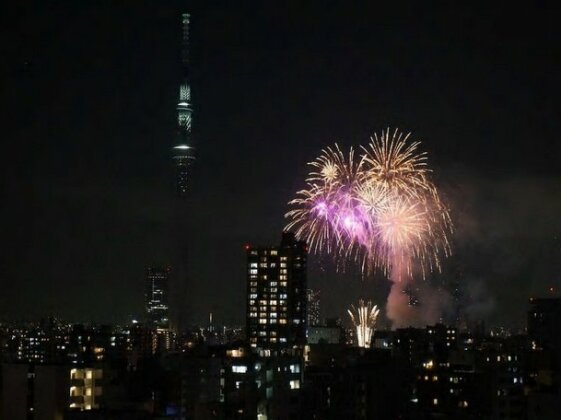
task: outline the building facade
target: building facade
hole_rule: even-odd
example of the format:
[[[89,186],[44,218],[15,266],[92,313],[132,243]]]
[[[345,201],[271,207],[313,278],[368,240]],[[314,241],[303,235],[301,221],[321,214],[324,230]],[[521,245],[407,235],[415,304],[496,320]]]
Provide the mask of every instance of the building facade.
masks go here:
[[[320,325],[320,292],[316,290],[311,289],[307,289],[307,323],[308,327]]]
[[[306,313],[307,291],[307,248],[305,242],[297,241],[292,233],[284,232],[280,246],[254,248],[247,245],[247,306],[246,321],[247,335],[250,346],[256,348],[273,348],[305,344],[307,318]]]
[[[1,408],[0,418],[14,420],[44,419],[61,420],[68,418],[70,413],[74,412],[98,410],[101,406],[103,395],[103,369],[96,367],[71,367],[67,365],[39,365],[23,363],[2,365],[2,383],[0,404]]]

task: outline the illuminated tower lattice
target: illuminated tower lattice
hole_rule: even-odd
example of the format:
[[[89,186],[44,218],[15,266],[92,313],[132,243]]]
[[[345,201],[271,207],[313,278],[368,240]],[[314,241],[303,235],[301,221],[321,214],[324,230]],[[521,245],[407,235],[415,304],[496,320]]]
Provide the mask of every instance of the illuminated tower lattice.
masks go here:
[[[371,302],[366,303],[361,298],[357,307],[351,304],[351,309],[347,310],[356,329],[356,338],[357,346],[360,347],[369,348],[371,344],[371,340],[379,311],[376,305],[373,306]]]
[[[177,137],[176,144],[173,149],[173,157],[175,172],[176,193],[180,197],[186,196],[188,184],[189,167],[194,158],[191,134],[192,130],[192,115],[193,111],[192,107],[190,75],[189,46],[189,30],[190,16],[187,12],[182,15],[182,51],[181,55],[182,73],[182,79],[179,88],[179,98],[177,106]]]

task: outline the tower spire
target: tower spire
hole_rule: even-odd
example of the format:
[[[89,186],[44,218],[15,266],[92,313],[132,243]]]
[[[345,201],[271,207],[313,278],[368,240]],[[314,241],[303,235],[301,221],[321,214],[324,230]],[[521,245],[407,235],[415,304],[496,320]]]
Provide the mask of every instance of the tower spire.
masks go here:
[[[173,158],[175,170],[175,174],[176,192],[179,197],[183,197],[187,194],[189,167],[194,158],[191,134],[192,126],[192,113],[190,69],[189,44],[189,35],[190,13],[184,13],[181,15],[182,27],[182,41],[181,58],[182,76],[179,88],[179,96],[176,109],[177,113],[177,137],[175,146],[173,148]]]

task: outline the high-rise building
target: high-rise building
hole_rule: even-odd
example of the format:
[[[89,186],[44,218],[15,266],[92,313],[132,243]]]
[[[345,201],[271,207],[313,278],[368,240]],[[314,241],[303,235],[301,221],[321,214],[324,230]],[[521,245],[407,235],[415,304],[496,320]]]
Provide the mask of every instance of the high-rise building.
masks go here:
[[[306,335],[307,267],[307,247],[304,242],[295,240],[294,234],[284,231],[280,246],[254,248],[250,246],[246,246],[247,256],[247,306],[246,323],[248,341],[252,347],[265,348],[272,348],[304,344]]]
[[[320,324],[320,292],[312,289],[307,289],[307,325],[308,327],[312,326],[316,326]]]
[[[188,184],[189,166],[194,158],[192,142],[192,116],[193,110],[192,106],[191,93],[190,59],[189,48],[189,31],[190,15],[184,12],[181,17],[182,21],[182,26],[181,79],[179,87],[178,103],[176,108],[177,114],[177,136],[175,144],[173,148],[173,158],[175,173],[176,192],[179,197],[183,197],[187,194]]]
[[[145,305],[145,311],[147,324],[152,327],[159,328],[169,328],[169,305],[168,301],[169,289],[169,275],[172,268],[165,266],[160,267],[149,267],[146,272]]]

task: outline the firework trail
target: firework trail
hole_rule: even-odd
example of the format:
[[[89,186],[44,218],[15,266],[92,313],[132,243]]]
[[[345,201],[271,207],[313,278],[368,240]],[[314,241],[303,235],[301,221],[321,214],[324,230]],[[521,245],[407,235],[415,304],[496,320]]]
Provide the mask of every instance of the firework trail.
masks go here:
[[[359,301],[358,308],[352,305],[348,312],[352,322],[355,327],[358,347],[370,348],[371,344],[371,340],[379,311],[376,305],[373,306],[371,302],[366,303],[361,298]]]
[[[437,189],[431,180],[426,153],[419,150],[420,142],[408,142],[410,135],[388,130],[373,136],[368,147],[362,147],[359,159],[355,159],[355,151],[351,148],[348,154],[343,153],[338,145],[324,149],[319,157],[309,164],[313,169],[306,180],[306,188],[298,192],[293,200],[288,203],[292,207],[285,216],[289,219],[286,230],[293,229],[297,236],[307,241],[314,252],[324,252],[334,256],[337,262],[353,260],[359,263],[365,273],[379,268],[394,282],[387,306],[388,316],[395,321],[400,316],[394,316],[393,303],[401,307],[403,298],[396,293],[403,290],[396,284],[409,282],[417,272],[424,278],[429,271],[440,270],[440,255],[448,256],[450,252],[448,237],[452,227],[448,211],[440,199]]]

